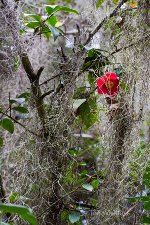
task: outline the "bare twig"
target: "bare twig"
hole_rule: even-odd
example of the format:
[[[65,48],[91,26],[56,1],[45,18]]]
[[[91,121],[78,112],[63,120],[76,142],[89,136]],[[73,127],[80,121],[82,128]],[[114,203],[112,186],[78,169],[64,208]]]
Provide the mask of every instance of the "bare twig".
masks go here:
[[[55,75],[47,80],[40,84],[39,86],[46,84],[50,81],[56,78],[61,76],[61,74],[56,74],[58,75]]]
[[[40,98],[43,99],[44,98],[53,92],[55,91],[53,90],[51,90],[43,94]]]
[[[122,216],[124,217],[128,215],[137,205],[136,203],[135,205],[134,205],[128,209],[128,211]]]
[[[11,117],[11,108],[10,95],[10,91],[9,94],[9,103],[10,115]]]

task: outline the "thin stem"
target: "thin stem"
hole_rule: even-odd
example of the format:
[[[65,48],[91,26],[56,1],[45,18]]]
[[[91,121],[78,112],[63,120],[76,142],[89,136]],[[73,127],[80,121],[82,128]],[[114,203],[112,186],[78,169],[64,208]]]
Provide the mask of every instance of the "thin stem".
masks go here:
[[[52,77],[40,84],[38,85],[40,86],[46,84],[50,81],[56,78],[61,76],[61,74],[58,74]]]

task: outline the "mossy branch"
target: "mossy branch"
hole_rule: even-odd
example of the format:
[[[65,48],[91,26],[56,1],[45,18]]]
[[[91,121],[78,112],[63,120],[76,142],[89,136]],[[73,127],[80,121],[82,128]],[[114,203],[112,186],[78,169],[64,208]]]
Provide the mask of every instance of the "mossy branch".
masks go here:
[[[95,34],[101,29],[99,28],[103,28],[102,27],[106,21],[110,19],[112,17],[116,15],[118,11],[121,7],[123,4],[127,2],[127,0],[121,0],[117,6],[112,12],[112,13],[109,14],[111,15],[106,16],[98,25],[89,35],[87,39],[84,43],[83,45],[85,46],[85,45],[89,44],[89,43],[92,39]]]

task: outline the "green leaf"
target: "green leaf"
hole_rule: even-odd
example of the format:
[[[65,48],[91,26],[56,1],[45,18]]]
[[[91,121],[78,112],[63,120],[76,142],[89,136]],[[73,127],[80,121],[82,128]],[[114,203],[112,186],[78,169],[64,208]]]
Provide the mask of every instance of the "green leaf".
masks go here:
[[[93,186],[92,185],[87,183],[88,184],[83,184],[82,187],[87,190],[91,192],[92,190],[93,192]]]
[[[20,113],[28,113],[28,111],[25,107],[19,106],[18,107],[14,107],[11,109]]]
[[[150,187],[150,163],[148,163],[148,167],[147,165],[143,178],[143,183],[148,187]]]
[[[14,124],[11,119],[5,118],[0,122],[0,124],[3,128],[11,133],[15,132],[14,131]]]
[[[49,24],[47,25],[50,25],[54,27],[56,25],[57,21],[58,21],[56,16],[52,15],[54,16],[52,16],[47,20],[45,21]]]
[[[91,184],[92,185],[94,189],[98,189],[99,185],[100,185],[100,181],[98,180],[93,180]]]
[[[25,25],[29,28],[35,29],[36,28],[40,26],[42,24],[40,22],[36,21],[32,21],[28,23]]]
[[[94,75],[91,73],[89,73],[88,76],[88,81],[90,84],[91,85],[95,85],[96,81],[96,79],[95,75]]]
[[[113,3],[116,4],[118,3],[118,0],[113,0]]]
[[[86,102],[86,99],[75,99],[73,102],[73,109],[76,110],[85,102]]]
[[[10,202],[13,203],[18,200],[19,196],[20,195],[16,192],[13,192],[9,197]]]
[[[75,211],[73,211],[73,212],[69,214],[69,221],[72,223],[74,223],[80,220],[81,214],[79,212]]]
[[[45,36],[48,40],[51,36],[51,31],[47,25],[46,25],[42,28],[42,32],[43,36]]]
[[[142,220],[142,223],[150,224],[150,217],[148,217],[144,216]]]
[[[102,4],[104,1],[105,0],[97,0],[96,4],[96,8],[99,8]]]
[[[34,19],[35,21],[39,21],[39,23],[42,19],[40,15],[34,14],[28,14],[24,13],[24,17],[28,17]]]
[[[131,202],[145,202],[150,201],[150,196],[138,196],[136,197],[128,197],[127,199]]]
[[[122,81],[120,83],[120,87],[126,92],[130,91],[129,90],[129,89],[126,83]]]
[[[78,114],[82,120],[83,123],[85,127],[85,129],[89,129],[96,121],[97,123],[98,117],[97,106],[95,97],[91,96],[89,99],[79,106],[78,110]]]
[[[150,201],[148,202],[144,202],[144,209],[146,210],[150,210]]]
[[[81,177],[84,178],[82,177],[87,177],[88,171],[84,169],[80,174]]]
[[[13,213],[18,215],[23,219],[28,222],[32,225],[37,225],[37,220],[33,214],[31,209],[24,206],[12,204],[6,204],[0,203],[0,211],[3,213]]]
[[[61,213],[61,221],[66,221],[68,218],[68,212],[69,211],[65,210]]]
[[[3,139],[4,138],[0,137],[0,147],[4,146],[3,145]]]
[[[60,11],[66,12],[69,13],[73,13],[79,15],[78,11],[64,6],[63,5],[60,9]]]
[[[50,25],[48,26],[52,33],[54,38],[54,42],[60,34],[58,30],[56,30],[58,29],[54,27]]]
[[[32,93],[26,92],[23,93],[18,96],[18,98],[25,98],[25,102],[26,101],[30,98],[31,94]]]
[[[88,51],[88,56],[86,57],[84,62],[83,65],[82,69],[85,71],[85,70],[89,69],[89,68],[94,70],[94,71],[101,68],[102,67],[108,64],[110,64],[110,63],[107,57],[102,54],[102,50],[101,49],[97,49],[93,48],[89,50]]]
[[[51,15],[58,11],[61,11],[71,13],[79,14],[77,11],[67,7],[56,5],[45,5],[45,8],[49,16],[50,15]]]
[[[75,99],[85,99],[86,87],[84,86],[85,87],[81,87],[77,88],[77,91],[76,89],[73,97]]]

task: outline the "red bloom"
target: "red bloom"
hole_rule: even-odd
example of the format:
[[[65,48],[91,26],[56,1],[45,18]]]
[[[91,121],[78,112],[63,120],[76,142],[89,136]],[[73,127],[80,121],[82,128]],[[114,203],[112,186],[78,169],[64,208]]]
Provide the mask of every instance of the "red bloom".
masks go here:
[[[117,94],[119,90],[119,79],[116,74],[117,73],[111,72],[107,72],[105,75],[97,79],[97,83],[98,91],[99,94],[107,94],[111,96],[113,96],[117,95]]]

